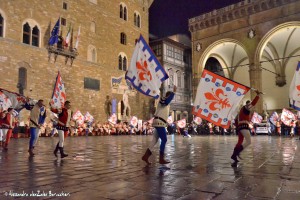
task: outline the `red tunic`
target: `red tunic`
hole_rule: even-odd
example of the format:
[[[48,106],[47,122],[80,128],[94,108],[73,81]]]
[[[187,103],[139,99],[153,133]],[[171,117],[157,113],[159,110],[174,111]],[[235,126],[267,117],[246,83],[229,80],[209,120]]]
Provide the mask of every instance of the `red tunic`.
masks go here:
[[[250,104],[250,105],[246,106],[248,105],[243,106],[240,111],[238,117],[238,129],[247,129],[249,128],[249,124],[251,119],[249,118],[251,117],[250,114],[250,107],[251,109],[254,105],[255,106],[259,99],[259,95],[257,95]]]

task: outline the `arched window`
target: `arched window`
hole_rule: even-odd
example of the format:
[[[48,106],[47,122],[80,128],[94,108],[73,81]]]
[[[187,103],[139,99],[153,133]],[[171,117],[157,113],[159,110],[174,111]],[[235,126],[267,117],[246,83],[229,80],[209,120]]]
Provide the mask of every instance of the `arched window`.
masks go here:
[[[124,55],[123,60],[123,71],[126,71],[127,69],[127,59]]]
[[[96,23],[92,21],[90,25],[90,31],[94,33],[95,33],[96,29]]]
[[[95,62],[93,63],[97,62],[97,52],[95,47],[91,45],[89,45],[88,50],[87,60],[91,62]]]
[[[4,19],[0,13],[0,37],[4,37]]]
[[[119,63],[118,68],[120,70],[126,71],[127,69],[127,58],[125,54],[124,53],[120,53],[120,54],[118,58]]]
[[[141,28],[139,27],[141,27],[140,16],[141,15],[137,15],[137,27]]]
[[[127,21],[127,8],[125,4],[123,3],[121,3],[120,6],[120,18],[125,19],[123,20]]]
[[[140,28],[141,26],[141,18],[139,13],[137,12],[135,12],[134,15],[134,25]]]
[[[181,74],[178,70],[177,75],[177,85],[180,89],[182,85],[181,82],[182,82],[181,79]]]
[[[31,33],[30,29],[31,29],[28,23],[27,23],[23,25],[23,43],[28,44],[30,44],[30,31]]]
[[[120,5],[120,18],[124,19],[123,18],[123,5]]]
[[[119,55],[119,68],[118,66],[119,70],[122,70],[122,57],[123,56]]]
[[[39,34],[40,32],[37,26],[35,26],[32,30],[32,45],[35,46],[39,47]]]
[[[23,43],[38,47],[40,46],[40,30],[37,24],[34,20],[30,19],[28,21],[23,24]]]
[[[122,32],[120,38],[121,36],[120,40],[121,44],[122,44],[126,45],[127,43],[126,38],[126,34]]]
[[[137,15],[138,14],[134,13],[134,25],[137,26]]]

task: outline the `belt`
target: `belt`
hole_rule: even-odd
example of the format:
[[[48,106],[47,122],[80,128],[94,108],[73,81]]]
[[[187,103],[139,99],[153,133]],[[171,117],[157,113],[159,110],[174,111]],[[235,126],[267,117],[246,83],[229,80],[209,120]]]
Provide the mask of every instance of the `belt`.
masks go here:
[[[165,123],[167,123],[167,121],[160,117],[156,116],[155,115],[154,119],[158,119],[164,122]]]

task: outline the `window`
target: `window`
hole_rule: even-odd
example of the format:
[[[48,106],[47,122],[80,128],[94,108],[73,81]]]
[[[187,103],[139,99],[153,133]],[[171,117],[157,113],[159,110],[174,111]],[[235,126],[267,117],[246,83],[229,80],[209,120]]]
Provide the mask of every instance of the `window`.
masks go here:
[[[63,9],[65,10],[69,9],[67,8],[68,6],[66,2],[63,2]]]
[[[95,33],[96,29],[96,23],[92,21],[90,25],[90,31],[94,33]]]
[[[167,56],[173,58],[174,58],[174,54],[173,47],[169,46],[167,46]]]
[[[161,56],[162,54],[162,50],[161,45],[154,45],[152,48],[152,49],[156,56]]]
[[[84,80],[84,89],[89,89],[99,91],[100,89],[100,80],[89,78],[85,77]]]
[[[177,85],[180,89],[181,87],[181,76],[180,72],[177,72]]]
[[[127,9],[126,5],[122,4],[120,4],[120,18],[125,19],[123,20],[127,21]]]
[[[134,15],[134,25],[140,28],[141,27],[141,23],[140,14],[137,12],[135,12]]]
[[[0,37],[3,37],[4,35],[4,19],[0,13]]]
[[[20,67],[19,69],[18,84],[18,88],[26,89],[27,83],[27,69],[23,67]]]
[[[127,58],[125,54],[123,53],[121,53],[118,58],[119,66],[118,64],[118,69],[121,70],[126,71],[127,69]]]
[[[23,25],[23,43],[28,44],[30,44],[30,29],[31,29],[28,23],[27,23]]]
[[[122,44],[126,45],[127,41],[126,43],[126,34],[122,32],[120,38],[121,36],[120,40],[121,44]]]
[[[178,49],[175,49],[174,47],[174,53],[175,59],[182,61],[183,59],[183,51],[182,51]]]
[[[91,45],[88,46],[88,50],[87,54],[88,53],[87,57],[87,61],[96,63],[97,61],[97,52],[95,47]]]
[[[66,19],[65,18],[61,18],[61,25],[66,26]]]
[[[40,32],[37,26],[35,26],[32,30],[32,46],[36,46],[39,47],[39,34]]]

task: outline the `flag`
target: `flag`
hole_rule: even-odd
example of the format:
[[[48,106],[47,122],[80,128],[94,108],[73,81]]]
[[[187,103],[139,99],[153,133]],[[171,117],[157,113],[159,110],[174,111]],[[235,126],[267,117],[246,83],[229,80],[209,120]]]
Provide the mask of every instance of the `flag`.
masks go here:
[[[8,97],[1,91],[0,92],[0,108],[4,110],[6,110],[10,107],[12,107],[12,103]]]
[[[74,49],[75,48],[77,51],[79,43],[80,39],[80,26],[79,26],[76,39],[75,45]]]
[[[132,116],[134,117],[131,117],[130,124],[135,127],[138,125],[138,118],[136,116]]]
[[[60,26],[60,18],[59,18],[56,23],[51,32],[51,35],[48,43],[49,45],[53,45],[57,43],[58,43],[59,32]]]
[[[78,125],[82,125],[84,122],[84,117],[80,111],[78,110],[73,114],[73,118],[72,116],[73,120],[75,120],[76,121]]]
[[[177,121],[177,126],[180,128],[185,128],[186,126],[186,119],[185,118]]]
[[[21,95],[17,93],[11,92],[7,90],[3,89],[0,88],[0,92],[2,93],[9,99],[10,103],[9,102],[5,100],[6,102],[6,106],[12,107],[15,110],[19,112],[20,111],[25,107],[28,109],[30,109],[30,105],[32,109],[32,107],[37,101],[30,98],[26,98],[26,97]],[[1,102],[1,98],[0,100]]]
[[[296,119],[296,118],[295,114],[290,111],[290,110],[283,108],[281,115],[281,120],[285,125],[289,126],[291,125],[291,121]]]
[[[277,120],[278,122],[279,117],[277,113],[278,112],[273,112],[269,119],[270,122],[274,125],[276,125]]]
[[[58,74],[56,78],[56,82],[55,83],[53,92],[51,101],[50,102],[51,107],[56,108],[61,108],[63,107],[66,100],[66,95],[63,81],[61,77],[60,72],[58,72]]]
[[[161,65],[148,45],[145,40],[141,35],[139,39],[136,44],[135,48],[128,71],[126,72],[125,79],[129,80],[132,84],[132,86],[140,92],[144,94],[155,98],[159,98],[160,92],[160,87],[163,81],[169,78],[165,70]]]
[[[289,101],[290,107],[294,108],[296,110],[300,111],[300,69],[300,63],[299,61],[294,75],[290,85],[289,96]]]
[[[65,39],[64,42],[64,46],[67,47],[70,45],[71,35],[71,25],[70,25]]]
[[[251,122],[256,123],[261,123],[263,118],[262,119],[262,115],[261,117],[257,112],[254,112],[252,116]]]
[[[193,121],[198,125],[200,125],[202,123],[202,119],[200,117],[196,116],[195,116]]]
[[[111,77],[111,87],[118,87],[120,84],[122,80],[123,76],[119,76],[121,77]]]
[[[240,102],[245,95],[250,89],[249,87],[243,85],[233,81],[214,73],[204,69],[198,87],[193,109],[193,114],[214,124],[221,127],[225,128],[229,128],[232,120],[234,120],[236,115],[238,111],[238,107]]]
[[[88,112],[87,112],[84,117],[84,121],[91,122],[95,121],[94,120],[94,117]]]
[[[114,113],[109,117],[108,121],[113,124],[116,124],[117,122],[117,117],[115,113]]]
[[[173,122],[173,120],[172,116],[170,116],[167,118],[167,122],[168,124],[172,124]]]

